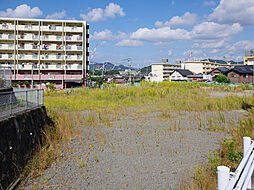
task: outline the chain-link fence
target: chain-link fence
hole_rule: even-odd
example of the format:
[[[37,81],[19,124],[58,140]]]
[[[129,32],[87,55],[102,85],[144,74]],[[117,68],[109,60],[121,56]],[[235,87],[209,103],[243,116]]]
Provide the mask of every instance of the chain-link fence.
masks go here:
[[[11,67],[4,67],[0,65],[0,88],[11,87],[12,74]]]
[[[4,117],[9,116],[16,113],[32,108],[36,107],[39,105],[43,105],[44,101],[44,91],[40,89],[33,89],[35,90],[30,90],[11,92],[1,92],[0,95],[0,118]]]

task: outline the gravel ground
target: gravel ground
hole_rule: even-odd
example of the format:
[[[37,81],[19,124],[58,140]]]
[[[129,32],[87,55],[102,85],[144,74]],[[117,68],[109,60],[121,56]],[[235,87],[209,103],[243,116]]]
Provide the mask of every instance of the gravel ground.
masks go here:
[[[223,92],[218,91],[214,91],[211,93],[209,94],[213,97],[223,97],[231,95],[236,95],[241,97],[250,95],[254,95],[254,91],[252,90],[246,90],[242,92],[227,92],[223,91]]]
[[[52,166],[46,170],[44,175],[36,179],[29,179],[24,189],[97,189],[176,189],[183,175],[186,175],[188,170],[193,173],[195,166],[206,163],[208,155],[219,147],[219,141],[223,138],[228,136],[223,133],[214,132],[214,129],[218,129],[228,127],[234,127],[246,113],[242,111],[216,112],[194,113],[185,112],[181,113],[164,113],[158,112],[134,114],[136,110],[129,110],[130,114],[122,116],[118,120],[111,122],[111,127],[100,126],[92,128],[90,127],[80,127],[80,137],[75,139],[67,146],[64,149],[60,160],[52,164]]]

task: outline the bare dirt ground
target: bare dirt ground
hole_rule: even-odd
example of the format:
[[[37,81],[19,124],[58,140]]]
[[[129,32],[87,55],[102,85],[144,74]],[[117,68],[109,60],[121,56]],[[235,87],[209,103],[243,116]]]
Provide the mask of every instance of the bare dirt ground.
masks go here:
[[[29,179],[24,189],[132,189],[177,189],[182,177],[188,171],[193,172],[196,166],[205,164],[210,153],[219,148],[219,141],[228,136],[219,130],[224,128],[236,126],[241,118],[245,115],[245,111],[209,112],[202,112],[204,113],[192,112],[171,113],[156,111],[150,111],[143,108],[133,108],[128,110],[125,114],[114,120],[107,127],[102,123],[95,127],[85,126],[76,127],[80,130],[79,137],[73,139],[71,143],[63,148],[61,158],[45,171],[44,175],[36,179]]]

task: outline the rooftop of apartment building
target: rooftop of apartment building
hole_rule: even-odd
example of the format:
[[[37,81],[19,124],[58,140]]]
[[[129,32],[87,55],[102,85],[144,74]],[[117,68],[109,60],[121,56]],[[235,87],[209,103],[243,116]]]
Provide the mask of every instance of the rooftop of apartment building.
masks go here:
[[[23,21],[32,22],[30,23],[35,22],[41,21],[50,22],[60,23],[64,22],[77,23],[86,23],[86,21],[82,20],[62,20],[46,19],[38,19],[22,18],[12,18],[0,17],[0,21],[15,21],[13,20],[19,21]]]

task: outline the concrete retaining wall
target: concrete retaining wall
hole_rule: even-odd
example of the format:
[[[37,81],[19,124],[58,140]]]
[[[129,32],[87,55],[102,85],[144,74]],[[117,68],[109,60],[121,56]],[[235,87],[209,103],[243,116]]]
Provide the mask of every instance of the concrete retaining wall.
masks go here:
[[[42,135],[41,131],[44,127],[49,121],[49,119],[47,116],[46,111],[44,106],[25,111],[16,115],[0,120],[0,189],[6,189],[9,185],[15,178],[20,170],[26,162],[26,158],[37,148],[38,143],[41,143],[42,139]]]

